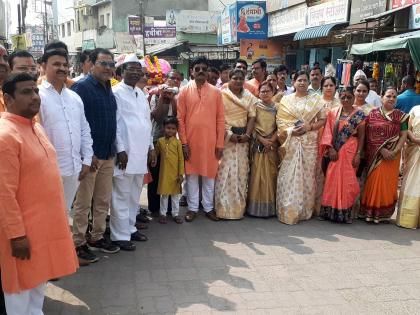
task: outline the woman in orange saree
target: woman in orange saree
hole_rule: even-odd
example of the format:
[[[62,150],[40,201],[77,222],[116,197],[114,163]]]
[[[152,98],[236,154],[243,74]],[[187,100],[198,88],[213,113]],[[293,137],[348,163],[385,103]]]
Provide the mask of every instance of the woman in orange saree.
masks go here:
[[[354,101],[353,88],[347,88],[340,93],[341,106],[331,109],[327,117],[327,122],[324,129],[320,144],[320,149],[322,156],[330,161],[327,168],[321,206],[320,219],[325,219],[338,222],[348,223],[352,223],[352,207],[360,191],[358,181],[356,175],[356,170],[360,163],[360,158],[364,142],[365,130],[364,121],[366,117],[364,111],[357,107],[353,106]]]
[[[368,173],[364,191],[362,197],[359,218],[363,218],[368,222],[378,223],[382,221],[389,221],[394,211],[398,196],[397,192],[400,162],[400,152],[402,147],[406,140],[408,127],[408,115],[395,108],[397,95],[396,88],[390,87],[386,90],[382,100],[382,107],[372,110],[366,120],[366,156],[368,164]]]

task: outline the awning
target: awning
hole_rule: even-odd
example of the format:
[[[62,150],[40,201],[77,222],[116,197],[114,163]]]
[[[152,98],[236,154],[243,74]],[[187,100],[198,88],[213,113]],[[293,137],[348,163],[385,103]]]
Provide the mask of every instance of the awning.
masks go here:
[[[351,54],[356,55],[365,55],[374,52],[379,51],[383,51],[400,49],[409,48],[413,61],[415,65],[416,69],[420,70],[420,31],[415,31],[390,37],[370,43],[352,45],[351,50]]]
[[[176,43],[166,44],[158,44],[146,47],[146,54],[152,54],[152,55],[164,52],[164,51],[172,49],[180,46],[184,44],[184,42],[174,42]]]
[[[296,33],[293,40],[295,41],[302,40],[317,38],[327,37],[330,33],[332,29],[338,26],[343,26],[348,24],[347,22],[345,23],[336,23],[319,26],[305,29]]]

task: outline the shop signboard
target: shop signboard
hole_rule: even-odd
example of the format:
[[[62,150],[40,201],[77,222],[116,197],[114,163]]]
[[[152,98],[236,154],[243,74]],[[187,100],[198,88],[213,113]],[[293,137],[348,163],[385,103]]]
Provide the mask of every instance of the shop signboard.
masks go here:
[[[270,0],[268,1],[267,2],[267,12],[270,13],[283,9],[287,8],[303,3],[305,3],[305,0]]]
[[[237,8],[235,3],[225,7],[220,17],[221,31],[220,35],[221,39],[220,41],[222,45],[232,44],[237,42]]]
[[[416,30],[420,29],[420,4],[416,4],[411,7],[410,18],[409,28],[415,30]]]
[[[348,0],[333,0],[331,1],[322,3],[314,6],[308,7],[307,14],[307,19],[306,28],[316,27],[327,24],[348,22],[349,5]]]
[[[189,33],[217,33],[217,21],[219,14],[218,12],[207,11],[187,10],[166,10],[166,22],[168,26],[176,26],[176,31],[180,32]]]
[[[237,35],[237,40],[246,39],[267,39],[268,27],[268,16],[266,13],[266,1],[237,1],[236,5],[237,7],[237,23],[236,27]]]
[[[297,32],[305,29],[307,8],[306,3],[301,4],[293,7],[278,11],[269,15],[268,37],[272,37]]]
[[[128,16],[128,33],[131,35],[140,35],[142,34],[141,21],[139,16]]]
[[[172,26],[160,27],[155,27],[145,26],[144,34],[145,40],[145,44],[149,45],[153,44],[172,43],[176,42],[176,27]]]
[[[117,52],[122,53],[133,53],[137,51],[137,44],[136,44],[134,36],[129,34],[130,33],[122,32],[115,32],[115,38],[116,48]]]
[[[278,41],[270,40],[256,40],[242,39],[240,42],[240,58],[246,60],[250,64],[259,58],[265,59],[269,67],[271,65],[281,64],[285,62],[286,50],[286,44]]]
[[[361,0],[360,9],[360,20],[363,20],[371,16],[372,16],[385,12],[386,10],[387,1],[385,0]]]
[[[420,0],[392,0],[392,7],[393,9],[401,7],[412,4],[420,4]]]

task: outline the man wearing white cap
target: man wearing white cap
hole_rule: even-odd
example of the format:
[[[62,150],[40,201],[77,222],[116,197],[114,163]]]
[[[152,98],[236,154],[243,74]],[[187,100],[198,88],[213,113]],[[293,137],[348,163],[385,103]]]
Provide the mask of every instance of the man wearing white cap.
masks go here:
[[[375,91],[371,90],[369,90],[369,92],[366,98],[366,103],[375,107],[378,108],[382,106],[381,98],[380,97]],[[354,82],[354,86],[361,80],[367,80],[367,77],[363,70],[357,70],[354,76],[353,80]]]
[[[152,130],[152,125],[150,117],[150,109],[146,97],[136,85],[143,73],[141,64],[135,54],[126,56],[122,65],[122,73],[123,81],[113,87],[113,91],[117,104],[117,129],[116,138],[117,160],[114,172],[110,222],[111,240],[122,250],[135,250],[136,246],[132,241],[146,241],[147,237],[139,232],[135,226],[137,213],[144,174],[148,172],[147,168],[148,158],[153,164],[156,158],[151,134]]]

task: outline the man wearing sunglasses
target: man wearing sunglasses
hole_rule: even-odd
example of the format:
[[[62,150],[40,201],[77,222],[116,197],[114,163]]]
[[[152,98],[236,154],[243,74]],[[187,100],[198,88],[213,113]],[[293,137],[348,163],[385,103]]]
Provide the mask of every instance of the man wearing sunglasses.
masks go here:
[[[211,85],[207,81],[209,63],[205,57],[198,57],[192,61],[192,69],[195,79],[182,89],[178,97],[177,114],[179,121],[179,134],[183,147],[187,179],[188,203],[188,211],[185,218],[187,222],[193,221],[197,214],[199,207],[199,176],[202,176],[202,204],[207,217],[212,220],[217,221],[218,219],[214,210],[214,189],[215,179],[218,168],[218,163],[223,153],[225,128],[224,109],[220,90]]]
[[[75,83],[72,88],[81,98],[84,104],[85,115],[90,126],[94,153],[91,165],[91,172],[81,180],[74,204],[73,231],[73,238],[79,258],[90,263],[96,262],[99,258],[91,251],[101,251],[107,253],[116,253],[121,249],[103,237],[106,227],[106,219],[110,205],[114,167],[115,150],[114,145],[116,137],[116,118],[117,104],[110,83],[115,67],[112,53],[108,50],[101,48],[94,49],[89,57],[93,65],[91,72],[87,77]],[[93,225],[90,240],[86,241],[86,232],[88,225],[88,218],[93,198]]]

